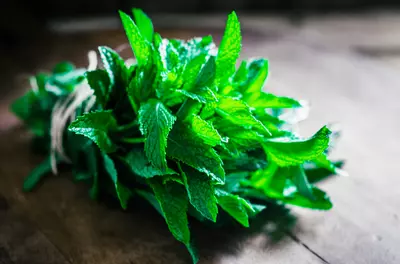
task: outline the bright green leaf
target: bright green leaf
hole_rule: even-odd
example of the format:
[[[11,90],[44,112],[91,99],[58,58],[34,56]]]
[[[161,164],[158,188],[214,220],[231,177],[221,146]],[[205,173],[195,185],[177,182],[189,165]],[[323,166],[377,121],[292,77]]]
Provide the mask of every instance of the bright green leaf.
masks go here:
[[[259,60],[254,60],[249,63],[248,68],[248,73],[247,80],[245,80],[245,84],[244,86],[240,88],[242,92],[251,95],[260,93],[268,76],[269,70],[268,60],[264,59],[257,59]],[[238,79],[239,75],[235,75],[236,79]],[[239,68],[243,73],[245,71]]]
[[[293,181],[298,190],[300,194],[311,200],[314,200],[315,198],[313,195],[312,187],[309,183],[306,175],[303,168],[300,166],[294,166],[296,167],[291,167],[291,174],[292,172]]]
[[[200,72],[207,59],[207,55],[205,54],[200,54],[200,55],[196,57],[189,61],[189,62],[186,66],[184,71],[183,72],[183,81],[184,83],[183,90],[191,90],[196,82]]]
[[[140,31],[136,25],[131,18],[131,17],[124,13],[125,12],[119,11],[122,22],[124,28],[128,39],[132,48],[134,54],[136,58],[139,65],[145,65],[151,55],[151,50],[149,44],[146,40],[141,34]]]
[[[77,119],[70,124],[68,129],[73,132],[77,134],[82,135],[90,139],[99,146],[101,150],[107,153],[114,152],[116,149],[116,147],[109,136],[109,132],[117,128],[117,123],[111,111],[108,110],[106,111],[90,112],[78,117]]]
[[[225,30],[218,52],[216,60],[216,83],[218,84],[224,81],[228,78],[234,73],[235,69],[235,65],[240,53],[241,47],[241,39],[240,24],[237,17],[236,13],[232,12],[228,17]]]
[[[201,117],[197,115],[193,115],[191,122],[191,127],[198,137],[200,137],[206,144],[214,147],[219,144],[223,141],[225,141],[219,134],[217,130],[215,129],[211,123],[202,119]]]
[[[316,158],[322,154],[327,148],[329,143],[329,138],[331,131],[326,127],[322,127],[316,134],[310,138],[305,140],[297,139],[285,138],[267,139],[263,145],[269,160],[273,161],[280,166],[284,167],[287,166],[293,166],[301,164],[306,161],[312,160]]]
[[[245,127],[246,128],[254,128],[263,133],[269,134],[268,130],[265,127],[259,120],[257,120],[251,112],[250,109],[243,101],[228,97],[220,98],[216,112],[223,118],[230,121],[233,124]]]
[[[154,31],[153,25],[151,20],[141,9],[133,8],[132,10],[133,14],[136,24],[139,29],[141,34],[147,41],[152,42]]]
[[[221,184],[224,182],[225,174],[222,164],[222,160],[212,147],[205,144],[202,139],[197,136],[193,131],[182,125],[176,125],[168,137],[168,142],[167,155],[172,158],[176,159],[194,168],[199,171],[204,173],[211,177],[214,181]]]
[[[261,109],[270,108],[293,108],[302,107],[301,103],[294,99],[288,97],[284,97],[276,96],[272,94],[268,93],[264,93],[262,92],[255,98],[251,101],[247,101],[250,106],[254,108],[263,108]]]

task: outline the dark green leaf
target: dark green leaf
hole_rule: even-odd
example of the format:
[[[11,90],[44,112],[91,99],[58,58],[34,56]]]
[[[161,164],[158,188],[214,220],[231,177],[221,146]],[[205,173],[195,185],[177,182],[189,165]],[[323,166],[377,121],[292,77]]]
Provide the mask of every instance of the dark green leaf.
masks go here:
[[[62,63],[58,63],[53,69],[53,74],[58,74],[70,72],[74,70],[75,70],[75,66],[72,63],[68,62],[60,62]]]
[[[230,215],[242,225],[245,227],[249,227],[248,214],[249,211],[253,213],[254,213],[254,209],[252,207],[247,201],[240,197],[236,195],[231,194],[221,190],[217,190],[216,192],[218,203],[224,211],[225,211]]]
[[[96,152],[97,150],[93,144],[86,148],[86,152],[85,153],[87,156],[88,169],[93,179],[92,185],[89,192],[91,198],[96,200],[99,194],[99,185],[98,176],[99,178],[98,171],[98,157]]]
[[[103,154],[104,166],[111,179],[114,184],[116,193],[121,205],[122,209],[127,209],[127,205],[129,200],[133,193],[118,180],[118,172],[115,166],[114,162],[111,157],[106,154]]]
[[[149,202],[151,206],[153,206],[159,214],[165,218],[164,214],[161,208],[160,204],[155,196],[151,193],[146,191],[140,190],[136,190],[136,193]]]
[[[101,69],[93,71],[88,71],[85,75],[89,85],[94,92],[94,94],[96,97],[96,101],[104,108],[107,104],[110,91],[110,79],[106,71],[104,70],[99,70]]]
[[[155,179],[153,180],[149,180],[149,183],[152,188],[157,199],[159,203],[166,221],[171,232],[177,240],[187,245],[190,243],[190,231],[189,231],[187,215],[188,205],[187,195],[185,190],[183,186],[177,183],[173,182],[169,182],[164,185]]]
[[[115,51],[108,47],[102,46],[101,45],[98,49],[100,54],[101,59],[103,63],[104,67],[108,74],[111,84],[112,85],[125,85],[125,84],[127,80],[126,79],[127,69],[122,58]],[[101,80],[104,81],[104,78]]]
[[[146,103],[141,106],[139,112],[139,118],[140,130],[142,134],[146,137],[145,144],[145,151],[147,156],[149,160],[155,167],[164,172],[167,171],[166,152],[167,142],[167,138],[170,131],[176,119],[163,104],[162,102],[154,99],[151,99]]]
[[[132,149],[128,154],[124,159],[124,160],[133,172],[139,176],[146,178],[149,178],[160,175],[172,174],[176,174],[176,172],[169,168],[164,172],[158,169],[151,165],[151,164],[143,151],[138,149]]]
[[[33,190],[40,180],[50,172],[51,172],[51,160],[49,155],[42,163],[41,163],[34,169],[32,171],[25,179],[23,185],[23,190],[27,192]]]
[[[210,56],[205,64],[201,70],[197,78],[196,82],[196,86],[199,87],[211,86],[213,82],[215,77],[216,67],[215,57],[214,56]]]
[[[240,171],[232,173],[226,175],[225,182],[225,186],[224,184],[223,189],[229,193],[235,192],[239,190],[240,184],[240,182],[244,180],[249,176],[249,172],[245,171],[240,172]]]
[[[213,184],[211,180],[207,175],[196,170],[186,165],[182,165],[182,174],[190,202],[204,217],[214,222],[216,221],[217,213],[218,213],[217,200],[215,196],[215,190]]]

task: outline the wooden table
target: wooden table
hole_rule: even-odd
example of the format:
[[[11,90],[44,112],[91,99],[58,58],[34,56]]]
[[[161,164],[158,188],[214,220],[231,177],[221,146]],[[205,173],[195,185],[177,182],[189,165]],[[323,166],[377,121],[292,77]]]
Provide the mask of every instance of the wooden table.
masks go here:
[[[400,20],[395,17],[379,16],[352,18],[340,17],[307,19],[301,26],[290,24],[280,19],[244,19],[244,44],[243,57],[262,56],[270,58],[271,74],[266,88],[276,93],[309,100],[313,104],[310,119],[300,126],[306,137],[326,123],[340,121],[343,131],[343,136],[333,156],[347,159],[345,168],[351,176],[346,178],[335,178],[319,185],[329,193],[334,203],[334,208],[328,212],[318,212],[293,208],[298,220],[295,228],[278,242],[274,242],[259,225],[249,230],[230,227],[218,230],[193,223],[192,228],[197,239],[202,263],[302,264],[307,263],[352,264],[400,264],[400,181],[399,172],[400,152],[400,70],[396,51],[388,54],[400,45]],[[9,63],[3,70],[2,82],[7,86],[0,102],[0,264],[85,263],[89,264],[135,263],[191,263],[183,246],[172,238],[163,220],[154,212],[146,208],[133,208],[127,213],[103,203],[95,203],[88,198],[86,185],[75,184],[65,175],[49,177],[40,188],[31,193],[22,193],[21,186],[23,179],[41,159],[30,152],[28,134],[7,110],[9,102],[24,91],[19,74],[49,68],[59,60],[69,59],[81,65],[86,65],[85,53],[100,44],[115,47],[124,42],[122,30],[97,32],[84,36],[71,34],[48,37],[47,42],[32,45],[24,51],[3,57],[3,62]],[[189,37],[189,30],[165,31],[164,36]],[[205,29],[194,33],[199,34],[209,31]]]

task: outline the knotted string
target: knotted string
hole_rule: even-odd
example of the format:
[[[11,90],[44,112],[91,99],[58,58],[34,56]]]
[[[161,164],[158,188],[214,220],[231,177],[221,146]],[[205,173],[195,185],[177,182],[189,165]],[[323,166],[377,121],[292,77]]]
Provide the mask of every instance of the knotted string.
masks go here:
[[[52,171],[54,174],[58,174],[56,157],[66,162],[70,163],[71,161],[69,157],[65,153],[63,146],[63,134],[68,121],[72,122],[75,118],[76,109],[81,106],[84,101],[88,100],[86,105],[83,111],[86,112],[90,111],[94,104],[96,99],[86,79],[84,79],[81,83],[76,86],[75,90],[64,99],[59,99],[54,106],[52,111],[51,120],[50,137],[51,135],[51,144],[50,159]],[[87,68],[88,71],[92,71],[96,69],[98,64],[97,55],[95,51],[88,51],[88,58],[89,64]]]

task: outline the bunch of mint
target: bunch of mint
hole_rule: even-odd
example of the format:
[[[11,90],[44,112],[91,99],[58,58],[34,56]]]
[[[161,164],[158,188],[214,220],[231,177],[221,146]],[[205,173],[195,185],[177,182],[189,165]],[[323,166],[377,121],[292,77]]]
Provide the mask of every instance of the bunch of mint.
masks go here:
[[[294,112],[303,106],[299,101],[286,97],[280,97],[263,91],[263,86],[268,74],[268,61],[264,59],[254,59],[241,62],[239,69],[235,67],[241,48],[240,24],[234,11],[228,17],[226,27],[220,46],[216,48],[211,36],[184,41],[177,39],[163,39],[159,34],[154,32],[151,20],[139,9],[133,9],[135,23],[129,15],[120,12],[121,19],[137,62],[129,67],[112,48],[99,46],[98,50],[104,67],[93,71],[83,71],[68,63],[59,63],[51,74],[40,74],[35,77],[37,86],[12,105],[13,112],[22,119],[35,135],[34,142],[43,152],[49,154],[50,148],[50,131],[52,111],[57,101],[63,101],[82,81],[87,81],[94,93],[96,102],[89,112],[84,112],[86,101],[75,109],[76,118],[63,133],[63,146],[70,159],[74,180],[87,182],[91,185],[90,195],[94,200],[102,193],[112,194],[118,199],[122,208],[127,208],[129,202],[147,201],[162,215],[174,237],[187,246],[195,263],[197,258],[192,245],[187,214],[201,221],[218,222],[221,214],[227,214],[245,227],[249,227],[249,219],[264,209],[267,203],[289,204],[313,209],[328,210],[333,206],[326,193],[312,185],[318,181],[336,173],[340,164],[332,162],[326,157],[332,133],[327,127],[323,127],[310,138],[302,138],[294,132],[293,126],[285,121],[281,114],[288,110]],[[49,157],[26,178],[24,189],[30,191],[51,168]],[[57,157],[57,163],[63,163],[63,158]]]

